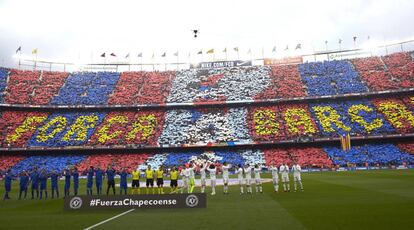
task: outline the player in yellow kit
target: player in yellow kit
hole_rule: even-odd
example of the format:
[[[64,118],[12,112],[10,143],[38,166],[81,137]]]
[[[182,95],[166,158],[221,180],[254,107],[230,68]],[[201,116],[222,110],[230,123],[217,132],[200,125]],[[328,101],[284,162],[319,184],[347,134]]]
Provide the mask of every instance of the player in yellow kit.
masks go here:
[[[136,170],[132,171],[132,194],[140,194],[140,180],[139,182],[140,176],[140,172],[137,168]]]
[[[173,167],[170,172],[170,181],[171,193],[175,193],[178,185],[178,177],[179,173],[177,169],[175,168],[177,167]]]
[[[148,165],[148,167],[146,171],[145,170],[146,182],[146,194],[149,194],[149,186],[151,186],[152,190],[152,194],[154,194],[154,187],[153,189],[154,181],[154,171],[152,170],[150,165]]]
[[[158,194],[164,194],[163,187],[163,172],[164,174],[163,168],[161,165],[157,171],[156,169],[156,181],[158,189]]]

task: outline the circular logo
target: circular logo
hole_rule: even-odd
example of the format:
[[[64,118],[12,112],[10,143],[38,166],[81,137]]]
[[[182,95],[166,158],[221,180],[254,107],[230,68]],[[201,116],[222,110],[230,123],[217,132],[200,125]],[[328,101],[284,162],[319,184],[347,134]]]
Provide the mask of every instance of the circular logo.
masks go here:
[[[71,209],[79,209],[82,205],[82,199],[79,197],[73,197],[70,201],[69,205]]]
[[[194,207],[198,205],[198,197],[195,195],[189,195],[188,197],[187,195],[186,201],[186,205],[190,207]]]

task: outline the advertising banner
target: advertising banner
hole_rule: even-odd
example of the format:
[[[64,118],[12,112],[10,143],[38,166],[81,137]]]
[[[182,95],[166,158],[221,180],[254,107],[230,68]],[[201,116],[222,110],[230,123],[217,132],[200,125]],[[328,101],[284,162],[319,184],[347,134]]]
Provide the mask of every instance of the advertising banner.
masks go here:
[[[303,57],[301,56],[295,56],[293,57],[287,57],[279,59],[270,59],[268,58],[264,59],[264,65],[280,65],[295,64],[299,64],[303,63]]]
[[[65,198],[64,206],[66,210],[88,210],[111,209],[130,209],[167,208],[171,209],[178,208],[206,208],[206,194],[198,193],[191,194],[173,194],[151,195],[125,195],[103,196],[69,196]]]
[[[235,67],[246,66],[250,66],[252,65],[252,61],[245,61],[237,60],[235,61],[224,61],[206,62],[202,62],[194,65],[193,63],[191,66],[191,68],[210,69],[213,68],[222,68]]]

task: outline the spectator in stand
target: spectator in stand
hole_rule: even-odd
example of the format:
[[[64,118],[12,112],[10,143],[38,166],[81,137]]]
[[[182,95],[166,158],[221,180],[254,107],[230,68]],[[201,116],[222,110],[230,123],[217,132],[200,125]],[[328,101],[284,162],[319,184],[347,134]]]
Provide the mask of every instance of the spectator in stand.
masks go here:
[[[20,182],[19,200],[21,199],[22,195],[23,191],[24,193],[24,199],[26,199],[27,195],[28,186],[29,182],[29,178],[30,178],[28,173],[24,170],[23,171],[20,175],[20,179],[19,184]]]

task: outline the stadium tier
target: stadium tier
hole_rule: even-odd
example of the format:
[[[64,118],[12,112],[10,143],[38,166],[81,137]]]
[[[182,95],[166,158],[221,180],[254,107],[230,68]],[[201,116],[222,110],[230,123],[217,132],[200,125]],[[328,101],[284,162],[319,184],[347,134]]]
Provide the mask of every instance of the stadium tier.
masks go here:
[[[414,142],[410,142],[412,143],[401,143],[397,145],[399,149],[400,148],[403,151],[407,152],[411,154],[414,154]]]
[[[10,70],[6,87],[5,86],[6,91],[1,93],[5,97],[1,99],[4,103],[15,104],[21,104],[42,105],[50,103],[52,98],[54,98],[56,94],[60,93],[61,88],[68,76],[68,73],[52,72],[42,72],[42,73],[35,71],[30,71]]]
[[[339,141],[339,136],[349,134],[353,138],[414,137],[414,61],[411,53],[397,53],[388,56],[279,66],[255,66],[213,69],[195,69],[159,72],[77,72],[73,73],[11,70],[0,68],[0,101],[2,108],[0,115],[0,147],[2,151],[18,151],[21,156],[3,155],[0,171],[11,167],[15,173],[36,166],[50,170],[61,170],[70,165],[77,165],[82,170],[91,165],[103,167],[111,163],[120,168],[128,168],[165,165],[170,166],[204,159],[235,164],[280,163],[298,161],[302,166],[315,167],[331,167],[335,165],[358,164],[387,164],[414,163],[412,144],[402,143],[396,145],[388,143],[355,146],[349,151],[322,144],[327,140]],[[53,155],[27,155],[23,151],[32,150],[63,151],[67,149],[79,150],[79,154]],[[315,147],[262,147],[278,143],[303,143],[323,143]],[[111,154],[109,149],[147,149],[146,154]],[[90,155],[87,149],[108,149],[108,154]],[[189,152],[189,147],[217,147],[210,150],[196,150]],[[177,148],[169,153],[165,148]],[[144,105],[138,109],[134,105]]]
[[[266,106],[253,105],[242,107],[231,108],[227,107],[159,110],[155,109],[119,111],[70,111],[48,112],[6,111],[2,112],[0,120],[0,129],[2,133],[0,139],[1,147],[8,148],[94,147],[101,148],[125,146],[143,148],[183,147],[195,145],[200,146],[208,146],[223,145],[228,146],[265,143],[272,142],[296,142],[303,138],[307,138],[311,141],[323,138],[337,138],[342,134],[349,134],[353,137],[370,137],[378,135],[412,135],[414,130],[413,96],[398,97],[394,96],[384,98],[339,100],[324,102],[281,104]]]
[[[126,154],[108,154],[90,155],[84,160],[79,164],[77,166],[80,171],[85,171],[91,166],[98,167],[102,169],[106,168],[109,165],[113,165],[115,170],[122,170],[120,169],[125,168],[129,171],[135,170],[138,165],[144,164],[147,159],[154,154],[147,154],[143,153],[135,154],[130,154],[124,153]]]
[[[395,90],[414,87],[414,62],[411,53],[397,53],[382,57],[374,57],[358,59],[306,63],[297,65],[277,66],[259,66],[213,69],[196,69],[160,72],[125,72],[121,73],[101,72],[96,73],[82,72],[66,73],[41,71],[25,71],[0,69],[0,102],[7,104],[38,105],[149,105],[171,103],[232,102],[237,101],[254,101],[314,96],[339,95],[353,93],[363,93],[387,90]]]
[[[35,167],[50,172],[54,170],[60,172],[70,166],[77,166],[80,172],[86,173],[87,168],[90,166],[98,167],[102,169],[111,164],[117,171],[125,167],[128,171],[138,168],[145,169],[149,164],[153,168],[157,168],[162,165],[168,167],[177,166],[179,167],[191,161],[199,163],[207,161],[215,162],[222,164],[225,162],[235,165],[253,164],[262,164],[268,166],[272,164],[278,165],[285,163],[290,165],[297,161],[304,169],[309,168],[331,168],[335,166],[346,166],[352,164],[360,166],[364,166],[368,165],[372,166],[393,164],[394,165],[414,163],[414,143],[386,144],[372,144],[356,145],[349,151],[344,151],[338,147],[300,147],[253,149],[231,150],[220,150],[173,152],[143,153],[99,154],[82,155],[78,154],[31,155],[1,156],[0,170],[4,171],[11,168],[13,174],[18,174],[24,170],[29,171]]]

